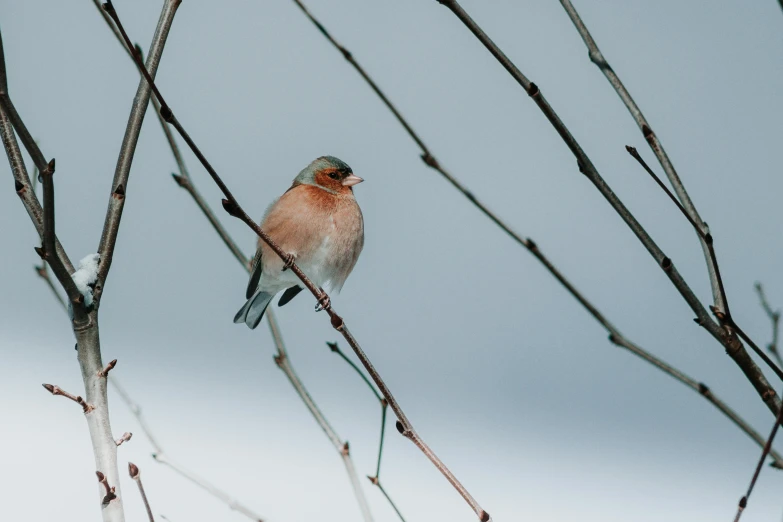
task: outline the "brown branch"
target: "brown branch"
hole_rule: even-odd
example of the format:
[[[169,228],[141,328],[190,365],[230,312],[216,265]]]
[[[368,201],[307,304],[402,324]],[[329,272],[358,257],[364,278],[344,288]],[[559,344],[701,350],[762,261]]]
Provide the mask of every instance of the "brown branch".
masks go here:
[[[482,522],[490,521],[490,516],[478,503],[456,477],[420,437],[413,427],[387,386],[362,349],[357,340],[353,337],[344,321],[332,307],[328,294],[314,284],[296,263],[290,263],[290,269],[302,282],[314,296],[319,304],[329,315],[333,328],[340,332],[357,355],[399,419],[398,423],[405,428],[400,432],[413,442],[448,480],[472,508]],[[153,79],[142,63],[138,54],[134,52],[134,58],[137,66],[152,89],[161,106],[160,112],[166,122],[174,126],[226,197],[223,201],[224,209],[230,214],[244,222],[250,228],[282,259],[289,260],[289,255],[260,228],[244,210],[173,113],[155,84]],[[108,11],[123,36],[126,45],[130,50],[133,46],[124,29],[115,10]]]
[[[783,407],[779,412],[770,434],[765,444],[746,493],[740,500],[738,505],[738,509],[735,517],[734,522],[738,522],[742,513],[746,507],[749,499],[760,473],[763,464],[767,455],[771,450],[772,443],[783,420]]]
[[[783,372],[744,332],[734,321],[729,311],[728,302],[719,269],[711,234],[701,230],[677,199],[654,172],[639,154],[635,147],[626,146],[626,149],[636,160],[675,204],[681,212],[685,216],[708,247],[709,251],[709,259],[712,265],[719,286],[721,298],[725,305],[725,313],[713,306],[709,308],[722,324],[731,326],[751,348],[776,374],[783,381]]]
[[[497,46],[455,0],[439,0],[439,2],[449,8],[500,63],[533,100],[555,129],[576,159],[578,168],[594,185],[633,232],[655,260],[677,290],[696,315],[695,321],[712,335],[726,350],[753,386],[757,393],[775,416],[781,407],[780,399],[758,366],[750,356],[733,331],[714,322],[705,308],[677,270],[672,261],[660,248],[607,184],[569,130],[545,98],[537,85],[529,80]]]
[[[236,511],[257,522],[264,522],[261,517],[229,495],[201,477],[168,458],[142,413],[141,407],[135,403],[127,392],[118,382],[114,376],[110,375],[108,379],[111,383],[123,401],[139,423],[141,429],[153,448],[153,458],[159,463],[167,466],[182,476],[205,490],[223,502],[231,509]]]
[[[101,259],[95,291],[95,307],[99,307],[101,298],[112,262],[127,191],[130,172],[139,136],[150,98],[150,89],[148,83],[142,79],[137,88],[115,170],[108,207],[98,250]],[[151,75],[155,77],[174,16],[182,0],[167,0],[163,8],[164,15],[160,19],[147,61],[145,69]],[[103,5],[109,15],[114,11],[113,4],[109,1]],[[135,49],[131,45],[128,49],[135,56]]]
[[[130,477],[136,482],[145,507],[150,522],[154,522],[154,519],[150,505],[145,492],[143,486],[140,475],[140,471],[138,467],[133,463],[129,462],[128,467]]]
[[[773,310],[767,299],[761,283],[757,282],[755,288],[759,296],[760,302],[763,309],[770,319],[772,328],[771,342],[767,346],[768,351],[773,354],[780,366],[783,366],[783,359],[778,349],[779,329],[779,325],[781,314],[781,310]]]
[[[333,37],[324,26],[304,5],[300,0],[293,0],[328,41],[360,75],[394,116],[421,150],[424,163],[442,175],[475,206],[511,237],[518,244],[528,250],[587,311],[597,321],[606,329],[610,336],[623,342],[614,344],[625,348],[651,364],[694,390],[699,391],[699,383],[626,339],[585,296],[580,293],[576,288],[554,265],[541,251],[532,239],[523,237],[513,230],[482,203],[466,188],[444,169],[409,123],[392,103],[372,78],[358,62],[353,54]],[[764,439],[756,431],[735,412],[710,392],[709,396],[701,394],[706,398],[756,442],[763,447]],[[777,458],[773,464],[783,467],[783,459]]]
[[[122,445],[125,442],[129,441],[132,437],[132,433],[128,432],[125,432],[119,439],[115,440],[115,444],[118,446]]]
[[[699,215],[670,159],[663,148],[662,144],[639,108],[622,82],[604,57],[592,36],[569,0],[561,0],[562,5],[582,38],[589,52],[589,58],[601,71],[615,90],[636,122],[645,139],[654,153],[667,176],[684,208],[693,221],[702,225],[695,227],[699,232],[700,241],[707,265],[710,280],[714,303],[717,308],[728,315],[728,307],[725,294],[717,270],[717,265],[713,263],[714,257],[711,243],[704,238],[709,232],[709,228]]]
[[[55,385],[47,384],[42,384],[43,387],[53,395],[58,395],[63,396],[75,402],[81,406],[85,414],[86,414],[94,410],[94,407],[86,402],[81,396],[74,395],[61,389],[61,388]]]

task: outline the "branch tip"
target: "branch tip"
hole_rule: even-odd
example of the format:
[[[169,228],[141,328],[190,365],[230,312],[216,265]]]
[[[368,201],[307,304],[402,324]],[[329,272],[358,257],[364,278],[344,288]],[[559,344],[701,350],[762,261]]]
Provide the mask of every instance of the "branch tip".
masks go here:
[[[137,480],[139,477],[140,471],[138,467],[134,463],[130,462],[128,464],[128,468],[129,474],[132,479]]]
[[[490,519],[491,518],[488,512],[482,510],[480,516],[480,518],[481,522],[488,522]]]
[[[128,441],[132,438],[132,433],[130,432],[125,432],[122,436],[122,437],[116,440],[115,441],[116,446],[119,446]]]
[[[42,260],[45,260],[46,258],[46,253],[43,247],[34,247],[35,252],[37,253]]]
[[[241,215],[235,203],[225,198],[221,200],[221,202],[224,209],[229,215],[239,218]]]
[[[377,476],[370,476],[368,475],[367,477],[368,479],[372,484],[377,486],[379,484],[379,480]]]
[[[98,372],[98,376],[101,377],[107,377],[108,373],[115,367],[117,363],[117,359],[114,359],[108,363],[104,369]]]
[[[335,342],[326,342],[327,345],[332,352],[338,352],[339,350],[338,344]]]
[[[187,182],[184,176],[179,175],[175,173],[172,173],[172,176],[175,182],[181,187],[185,188],[187,183]]]
[[[94,408],[93,406],[87,403],[81,396],[77,396],[63,390],[59,386],[44,383],[42,386],[53,395],[58,395],[63,396],[75,402],[81,406],[85,414],[91,412]]]

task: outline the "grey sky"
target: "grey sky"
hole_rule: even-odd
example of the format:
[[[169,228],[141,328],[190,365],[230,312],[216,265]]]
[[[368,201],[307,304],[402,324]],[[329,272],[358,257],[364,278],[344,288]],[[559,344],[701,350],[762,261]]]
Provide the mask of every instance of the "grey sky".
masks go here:
[[[418,149],[359,77],[290,1],[225,3],[187,0],[178,11],[157,78],[173,109],[246,208],[258,216],[308,162],[325,153],[342,158],[366,181],[355,190],[365,217],[366,245],[355,271],[334,303],[391,387],[416,428],[496,520],[729,520],[761,450],[706,401],[607,341],[605,333],[543,268],[418,159]],[[157,121],[149,112],[136,151],[120,235],[100,314],[104,360],[119,359],[115,373],[142,406],[171,456],[203,474],[272,521],[361,520],[340,460],[274,364],[272,343],[265,326],[253,332],[230,321],[243,300],[247,277],[170,174],[176,168]],[[648,254],[577,168],[574,158],[529,98],[451,13],[433,0],[313,2],[307,5],[377,80],[445,166],[520,233],[533,238],[550,258],[628,337],[710,387],[766,435],[772,417],[722,348],[692,322],[692,313]],[[769,325],[752,291],[754,280],[764,281],[771,302],[783,308],[780,147],[783,136],[783,14],[776,1],[574,1],[575,6],[660,137],[713,235],[735,318],[760,344],[769,338]],[[5,425],[0,446],[0,519],[95,520],[94,471],[86,427],[77,407],[45,393],[39,383],[48,382],[82,393],[69,323],[33,270],[37,236],[15,194],[5,158],[1,159],[0,284],[0,409]],[[47,156],[57,158],[58,235],[74,261],[97,250],[113,169],[139,77],[91,2],[0,2],[0,14],[12,99]],[[705,265],[695,234],[624,149],[634,144],[652,166],[654,159],[623,105],[594,65],[559,2],[463,1],[464,6],[527,76],[537,83],[609,183],[675,263],[702,300],[710,299]],[[373,473],[379,415],[374,397],[323,344],[338,338],[323,314],[312,313],[313,299],[303,294],[277,314],[296,369],[341,436],[349,440],[361,476]],[[381,479],[409,520],[472,521],[476,517],[424,457],[390,426]],[[174,520],[244,520],[149,458],[149,446],[116,396],[111,396],[113,431],[137,433],[118,455],[140,465],[154,510]],[[781,472],[765,468],[743,521],[778,520],[783,510]],[[147,49],[162,2],[115,2],[131,37]],[[189,152],[190,171],[209,202],[219,210],[220,194]],[[252,232],[220,211],[220,217],[248,253],[254,248]],[[143,509],[129,480],[122,484],[129,520],[142,520]],[[366,485],[376,521],[396,520],[376,489]]]

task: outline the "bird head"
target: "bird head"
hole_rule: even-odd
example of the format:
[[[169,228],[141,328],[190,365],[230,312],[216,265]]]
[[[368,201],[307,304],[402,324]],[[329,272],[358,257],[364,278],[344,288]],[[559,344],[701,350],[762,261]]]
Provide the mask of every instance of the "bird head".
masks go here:
[[[299,174],[294,181],[294,185],[305,184],[316,186],[334,194],[351,193],[353,186],[363,181],[363,179],[353,174],[352,169],[345,163],[339,159],[332,156],[322,156],[313,161],[304,169]]]

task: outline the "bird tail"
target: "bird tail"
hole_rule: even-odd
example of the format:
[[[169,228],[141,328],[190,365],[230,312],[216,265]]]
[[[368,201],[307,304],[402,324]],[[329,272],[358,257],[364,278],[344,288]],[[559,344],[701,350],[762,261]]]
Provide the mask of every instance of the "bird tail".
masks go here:
[[[261,321],[266,310],[274,295],[263,291],[258,291],[250,298],[236,314],[233,321],[235,323],[240,323],[244,322],[251,329],[255,329]]]

